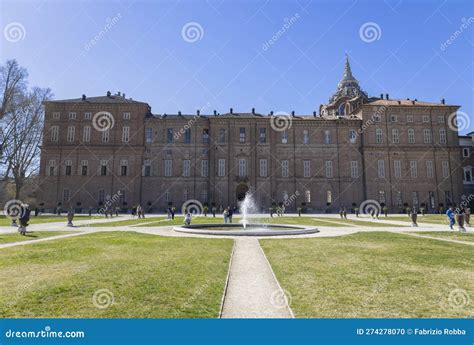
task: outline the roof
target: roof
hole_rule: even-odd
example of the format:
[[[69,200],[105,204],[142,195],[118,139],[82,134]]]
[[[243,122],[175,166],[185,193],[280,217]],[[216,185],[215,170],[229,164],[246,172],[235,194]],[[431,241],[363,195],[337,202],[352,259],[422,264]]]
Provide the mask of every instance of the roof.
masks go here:
[[[386,100],[378,99],[365,104],[372,105],[397,106],[397,105],[408,106],[430,106],[451,107],[458,107],[460,106],[447,104],[430,102],[425,102],[416,100],[404,99],[390,99]]]
[[[132,99],[117,95],[112,95],[108,96],[88,97],[84,98],[86,99],[81,98],[58,100],[45,101],[45,103],[92,103],[105,104],[103,103],[112,104],[146,104],[148,103],[132,100]]]

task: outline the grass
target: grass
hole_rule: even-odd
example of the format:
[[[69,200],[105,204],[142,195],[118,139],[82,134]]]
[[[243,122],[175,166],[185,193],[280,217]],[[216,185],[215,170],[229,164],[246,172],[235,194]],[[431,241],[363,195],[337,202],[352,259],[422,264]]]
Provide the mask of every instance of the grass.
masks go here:
[[[232,245],[232,240],[220,239],[173,238],[129,232],[107,232],[90,234],[27,246],[0,249],[0,317],[67,318],[126,318],[217,317],[226,278]],[[114,303],[101,310],[93,304],[93,295],[98,292],[98,306],[107,306],[107,296],[113,296]]]
[[[423,216],[420,213],[417,218],[417,223],[442,224],[441,225],[445,224],[447,225],[448,224],[447,217],[446,215],[434,214],[427,215]],[[410,222],[411,224],[411,218],[406,215],[401,214],[398,216],[394,216],[394,215],[386,217],[379,217],[389,221],[391,220],[400,221]]]
[[[37,231],[35,232],[29,232],[24,236],[17,233],[12,233],[0,234],[0,244],[11,243],[31,240],[35,240],[48,237],[60,235],[73,233],[77,233],[77,231]]]
[[[458,231],[446,231],[440,232],[432,231],[434,232],[429,231],[431,232],[416,232],[417,234],[430,236],[433,237],[446,239],[450,239],[468,242],[474,242],[474,233],[462,233]]]
[[[112,227],[125,226],[138,225],[142,223],[144,223],[156,221],[160,219],[165,219],[164,217],[150,216],[151,217],[143,218],[132,218],[113,221],[113,220],[109,222],[93,223],[82,225],[80,226],[83,227]],[[106,219],[102,215],[101,219]]]
[[[33,214],[30,217],[29,224],[38,224],[47,223],[62,222],[67,223],[67,219],[66,215],[61,216],[53,215],[40,215],[35,217]],[[88,215],[76,215],[74,219],[76,221],[81,220],[85,220],[98,219],[105,218],[102,216],[93,216],[89,217]],[[0,226],[10,226],[12,222],[10,218],[9,218],[4,215],[0,215]]]
[[[449,303],[449,293],[474,295],[474,283],[473,276],[474,260],[471,246],[384,232],[365,232],[339,237],[283,240],[279,239],[260,241],[280,283],[291,297],[291,306],[297,317],[338,318],[432,318],[471,317],[474,309],[472,303],[458,309]]]

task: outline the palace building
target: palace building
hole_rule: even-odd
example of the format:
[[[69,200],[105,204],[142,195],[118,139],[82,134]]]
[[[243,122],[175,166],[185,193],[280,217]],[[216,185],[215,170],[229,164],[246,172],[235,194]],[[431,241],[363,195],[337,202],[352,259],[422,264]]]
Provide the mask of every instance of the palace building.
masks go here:
[[[153,114],[148,103],[133,100],[120,93],[45,102],[45,123],[41,157],[40,182],[37,198],[43,208],[51,209],[59,205],[81,209],[96,208],[110,200],[124,210],[138,204],[152,212],[161,212],[171,205],[178,208],[189,199],[210,205],[236,205],[249,189],[253,192],[260,209],[266,211],[273,204],[285,203],[286,208],[291,211],[303,206],[309,211],[318,212],[357,205],[366,200],[374,200],[387,206],[395,213],[405,204],[421,207],[423,203],[431,211],[461,200],[463,189],[462,153],[456,128],[452,129],[459,106],[408,99],[391,99],[388,94],[370,98],[352,74],[347,58],[343,76],[329,102],[320,106],[319,111],[305,115],[272,113],[262,114],[253,109],[249,112],[241,112],[231,109],[228,113],[197,114]]]

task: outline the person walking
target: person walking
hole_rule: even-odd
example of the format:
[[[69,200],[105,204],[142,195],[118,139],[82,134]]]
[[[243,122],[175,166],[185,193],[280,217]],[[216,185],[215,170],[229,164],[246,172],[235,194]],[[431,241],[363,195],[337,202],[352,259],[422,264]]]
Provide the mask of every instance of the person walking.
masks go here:
[[[446,212],[446,216],[447,216],[450,229],[453,230],[453,229],[455,222],[455,216],[454,207],[452,206],[450,206]]]
[[[224,208],[223,215],[225,224],[227,224],[228,220],[229,212],[227,208],[225,210]]]
[[[171,207],[171,219],[174,220],[175,216],[176,209],[175,207]]]
[[[21,206],[21,213],[19,218],[20,224],[20,228],[19,226],[18,230],[21,235],[26,235],[26,228],[30,219],[30,210],[29,205],[25,204],[24,204],[22,205]]]
[[[142,216],[142,209],[141,205],[138,205],[137,208],[137,213],[139,220]]]

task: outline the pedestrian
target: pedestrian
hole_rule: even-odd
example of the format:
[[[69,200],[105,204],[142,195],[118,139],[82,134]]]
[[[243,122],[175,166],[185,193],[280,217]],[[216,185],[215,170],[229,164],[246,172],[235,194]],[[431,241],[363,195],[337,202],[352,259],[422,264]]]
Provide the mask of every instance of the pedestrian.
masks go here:
[[[213,205],[212,210],[213,218],[215,218],[216,214],[216,207],[214,206]]]
[[[91,206],[90,206],[88,210],[89,217],[93,216],[92,215],[92,210],[93,210]]]
[[[132,206],[131,213],[131,217],[134,218],[135,218],[137,212],[137,208],[136,206]]]
[[[35,217],[37,217],[39,213],[39,211],[38,207],[35,207],[35,209],[34,213]]]
[[[348,220],[347,219],[347,212],[345,207],[343,207],[343,215],[344,219]]]
[[[21,235],[26,235],[26,228],[30,219],[30,210],[29,205],[25,204],[24,204],[22,205],[21,206],[21,211],[19,219],[20,223],[20,228],[19,226],[18,230]]]
[[[75,212],[74,214],[74,209],[71,207],[73,206],[69,207],[67,215],[67,219],[68,221],[67,226],[72,227],[73,227],[73,223],[72,222],[74,218]]]
[[[454,207],[452,206],[450,206],[446,212],[446,216],[447,216],[450,229],[453,230],[453,227],[455,223],[455,216]]]
[[[227,224],[228,220],[229,212],[227,208],[225,210],[224,208],[223,215],[225,224]]]
[[[115,209],[116,216],[118,217],[120,209],[121,208],[117,207]]]
[[[141,218],[142,214],[142,209],[141,205],[138,205],[137,208],[137,215],[139,219]]]
[[[191,223],[191,214],[188,210],[185,215],[184,221],[185,225],[190,225]]]
[[[176,209],[175,207],[171,207],[171,219],[174,220],[175,216]]]
[[[344,209],[340,208],[339,213],[341,219],[343,219],[343,210]]]
[[[228,207],[228,215],[229,223],[232,223],[232,217],[234,212],[232,208],[230,207]]]

